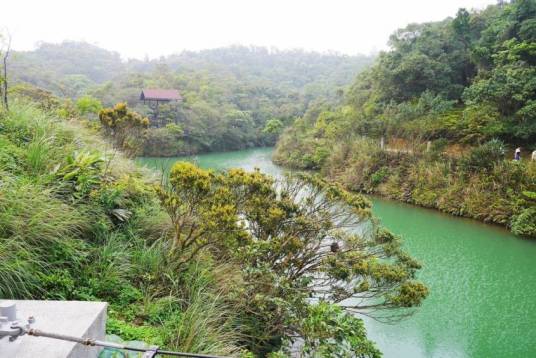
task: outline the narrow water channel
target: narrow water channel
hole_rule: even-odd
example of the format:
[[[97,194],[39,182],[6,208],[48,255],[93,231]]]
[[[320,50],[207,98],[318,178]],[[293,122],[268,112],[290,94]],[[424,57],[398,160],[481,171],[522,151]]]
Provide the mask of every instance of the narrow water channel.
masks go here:
[[[403,237],[405,246],[409,253],[424,264],[419,276],[431,289],[430,295],[414,315],[394,325],[388,325],[369,320],[365,320],[369,335],[376,342],[386,357],[536,357],[536,257],[536,243],[518,238],[501,228],[487,225],[471,220],[453,217],[436,211],[372,197],[374,213],[387,228]],[[259,168],[265,173],[277,176],[284,172],[271,162],[271,147],[233,152],[204,154],[194,158],[200,166],[207,168],[222,169],[237,167],[248,169]],[[169,167],[174,161],[185,158],[141,158],[140,162],[156,168]]]

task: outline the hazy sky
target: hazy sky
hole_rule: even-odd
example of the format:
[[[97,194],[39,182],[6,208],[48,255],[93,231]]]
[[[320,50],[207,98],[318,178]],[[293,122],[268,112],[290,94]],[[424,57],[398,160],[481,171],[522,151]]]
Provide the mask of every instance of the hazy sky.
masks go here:
[[[388,37],[394,30],[409,23],[439,20],[454,15],[459,7],[480,9],[496,0],[268,0],[147,0],[143,1],[135,0],[3,0],[0,15],[0,27],[6,27],[11,31],[14,49],[33,49],[38,41],[59,42],[66,40],[83,40],[120,53],[124,57],[156,57],[179,52],[184,49],[194,50],[224,46],[235,44],[273,46],[284,49],[293,48],[322,51],[332,50],[346,54],[366,53],[385,48]]]

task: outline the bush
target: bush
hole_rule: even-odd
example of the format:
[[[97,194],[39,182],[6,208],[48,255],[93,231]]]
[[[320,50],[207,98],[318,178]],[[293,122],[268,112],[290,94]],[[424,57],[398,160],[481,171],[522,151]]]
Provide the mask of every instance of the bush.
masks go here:
[[[448,140],[444,138],[439,138],[441,139],[434,140],[432,143],[429,154],[431,158],[431,159],[436,160],[440,158],[447,148],[449,144]]]
[[[19,163],[21,163],[23,159],[24,152],[20,148],[15,145],[8,139],[4,136],[0,135],[0,171],[10,172],[14,174],[20,172],[21,169]]]
[[[484,170],[487,171],[491,170],[494,166],[504,159],[506,150],[503,142],[496,139],[494,139],[472,149],[469,154],[462,158],[460,163],[463,168],[472,171]]]
[[[165,127],[148,129],[143,148],[143,155],[151,157],[169,157],[192,154],[199,151],[199,147],[191,145],[185,141],[185,137],[182,128],[175,124],[169,124]]]
[[[533,208],[528,208],[523,210],[519,215],[515,216],[512,222],[511,229],[514,234],[522,236],[532,237],[536,237],[536,208],[532,207]]]
[[[86,95],[79,98],[76,102],[76,106],[79,112],[83,116],[88,115],[92,115],[96,116],[102,108],[101,102],[97,99],[91,96]]]
[[[106,329],[108,334],[115,334],[119,336],[128,341],[132,340],[143,341],[153,344],[158,345],[164,345],[159,330],[154,327],[144,325],[140,326],[137,326],[112,317],[109,317],[106,322]]]
[[[126,103],[118,103],[112,108],[108,108],[102,109],[99,113],[99,118],[102,125],[105,130],[105,134],[111,138],[116,148],[123,151],[129,157],[135,156],[141,149],[143,145],[143,138],[150,123],[149,119],[127,108]]]
[[[386,180],[389,174],[389,169],[386,167],[382,167],[377,171],[372,174],[370,178],[371,183],[373,186],[377,186]]]

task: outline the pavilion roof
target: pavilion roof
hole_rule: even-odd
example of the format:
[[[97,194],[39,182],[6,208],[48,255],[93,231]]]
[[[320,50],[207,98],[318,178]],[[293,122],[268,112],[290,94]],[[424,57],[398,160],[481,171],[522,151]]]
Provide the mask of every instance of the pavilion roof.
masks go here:
[[[181,100],[182,98],[180,94],[177,90],[173,89],[142,89],[140,96],[140,100],[157,100],[164,101]]]

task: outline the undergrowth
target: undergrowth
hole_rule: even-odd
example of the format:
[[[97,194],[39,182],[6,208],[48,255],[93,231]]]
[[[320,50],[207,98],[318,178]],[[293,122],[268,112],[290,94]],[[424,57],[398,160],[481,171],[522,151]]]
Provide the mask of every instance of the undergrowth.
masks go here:
[[[277,148],[274,158],[277,163],[293,167],[317,169],[326,177],[341,184],[350,190],[377,194],[393,199],[425,207],[434,208],[453,215],[472,218],[485,222],[506,226],[515,234],[527,237],[536,237],[536,215],[534,209],[536,201],[531,196],[536,190],[536,162],[528,160],[514,161],[505,158],[505,149],[499,141],[493,140],[476,147],[457,158],[447,154],[444,147],[432,145],[431,151],[411,152],[381,150],[375,142],[362,138],[354,138],[331,145],[331,141],[321,140],[311,143],[307,141],[307,135],[289,145],[290,133],[283,137]],[[319,152],[318,147],[322,147],[331,146],[330,154],[324,158],[318,158],[313,154]]]
[[[138,167],[97,136],[95,132],[75,121],[66,121],[43,111],[30,103],[13,102],[9,113],[0,112],[0,297],[22,299],[94,300],[110,302],[107,331],[128,340],[138,340],[181,351],[235,355],[240,351],[240,337],[235,325],[232,306],[223,297],[217,280],[224,281],[222,277],[215,277],[213,272],[227,272],[208,260],[201,259],[187,268],[186,275],[179,275],[172,262],[167,259],[169,249],[165,238],[169,230],[169,218],[162,210],[152,188],[157,181],[156,175]]]

